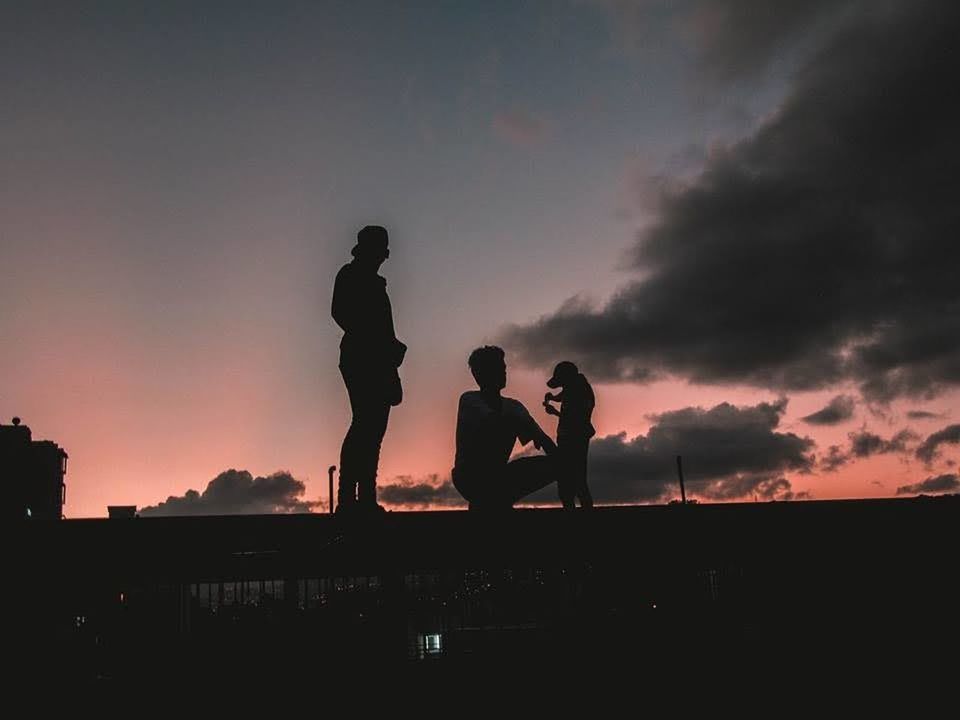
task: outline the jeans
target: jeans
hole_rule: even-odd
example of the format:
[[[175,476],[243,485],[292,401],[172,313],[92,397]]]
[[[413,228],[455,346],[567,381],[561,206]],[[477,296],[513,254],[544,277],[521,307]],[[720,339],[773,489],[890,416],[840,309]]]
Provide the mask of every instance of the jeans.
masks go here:
[[[381,446],[386,430],[391,406],[389,397],[384,392],[384,379],[365,368],[353,368],[341,366],[341,373],[345,382],[351,406],[352,420],[342,444],[340,459],[340,470],[338,490],[338,505],[356,502],[363,504],[376,504],[376,480]]]
[[[564,508],[569,509],[574,509],[578,498],[582,508],[593,508],[593,500],[587,484],[587,461],[589,445],[589,437],[576,438],[558,437],[558,449],[557,453],[560,472],[558,476],[558,483],[559,495]]]
[[[557,479],[557,467],[553,457],[542,455],[517,458],[502,466],[481,470],[453,468],[453,484],[468,502],[471,510],[509,509],[519,500],[547,486]]]

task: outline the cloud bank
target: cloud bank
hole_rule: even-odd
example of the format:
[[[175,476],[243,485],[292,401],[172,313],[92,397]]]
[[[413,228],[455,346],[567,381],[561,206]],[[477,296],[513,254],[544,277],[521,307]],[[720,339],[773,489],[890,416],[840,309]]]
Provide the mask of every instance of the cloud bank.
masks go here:
[[[679,189],[666,190],[660,199],[657,221],[639,237],[631,256],[636,277],[599,308],[575,299],[533,323],[505,328],[500,341],[525,365],[547,367],[557,356],[573,358],[594,379],[611,382],[677,377],[698,383],[741,384],[780,391],[822,389],[853,380],[870,402],[886,402],[900,396],[929,396],[960,382],[960,289],[954,271],[960,264],[960,243],[954,242],[960,214],[955,195],[955,170],[960,164],[960,94],[952,92],[949,79],[960,75],[960,55],[954,51],[960,28],[960,5],[953,3],[891,3],[889,13],[866,13],[837,33],[802,66],[783,105],[753,135],[711,156],[702,174]]]
[[[310,512],[321,503],[300,499],[306,489],[303,482],[294,478],[289,472],[277,472],[267,476],[253,477],[249,471],[231,469],[221,473],[209,483],[202,493],[190,488],[181,496],[171,496],[159,504],[142,508],[139,512],[144,517],[207,515],[298,513]]]

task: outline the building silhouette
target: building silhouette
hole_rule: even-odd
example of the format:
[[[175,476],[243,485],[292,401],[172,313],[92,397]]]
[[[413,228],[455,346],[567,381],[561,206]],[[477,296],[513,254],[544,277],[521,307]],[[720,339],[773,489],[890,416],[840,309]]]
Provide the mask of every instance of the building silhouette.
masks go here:
[[[66,488],[64,479],[68,454],[53,441],[33,440],[30,428],[14,417],[10,425],[0,424],[0,485],[3,489],[2,513],[5,520],[27,519],[40,520],[57,520],[62,519]]]

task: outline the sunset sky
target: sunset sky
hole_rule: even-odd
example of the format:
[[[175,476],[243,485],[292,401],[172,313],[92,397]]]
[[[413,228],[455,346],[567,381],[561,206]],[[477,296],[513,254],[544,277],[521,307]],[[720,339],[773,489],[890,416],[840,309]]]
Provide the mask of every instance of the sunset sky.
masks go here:
[[[340,332],[329,316],[333,279],[365,223],[389,229],[392,255],[384,266],[399,336],[410,347],[401,371],[406,400],[392,413],[381,459],[381,500],[396,508],[457,506],[449,481],[458,395],[473,386],[465,358],[477,344],[501,343],[509,359],[508,395],[522,400],[549,433],[556,425],[540,406],[550,368],[561,358],[578,361],[598,392],[590,483],[598,502],[664,502],[676,496],[674,456],[682,454],[691,492],[705,501],[895,496],[957,491],[960,450],[960,202],[960,98],[956,91],[960,5],[946,0],[556,0],[548,2],[232,2],[4,2],[0,16],[0,419],[21,416],[36,438],[56,440],[69,454],[66,517],[104,516],[109,503],[206,512],[300,510],[326,498],[327,466],[336,464],[350,409],[337,366]],[[182,499],[220,475],[215,493]]]

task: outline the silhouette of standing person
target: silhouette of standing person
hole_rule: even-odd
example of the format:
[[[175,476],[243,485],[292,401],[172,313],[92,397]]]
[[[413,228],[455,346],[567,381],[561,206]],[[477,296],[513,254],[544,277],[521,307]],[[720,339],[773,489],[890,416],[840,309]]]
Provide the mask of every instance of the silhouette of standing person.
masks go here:
[[[587,483],[587,463],[590,438],[597,432],[591,422],[591,416],[595,407],[595,395],[589,382],[573,362],[561,361],[556,366],[547,384],[551,389],[562,388],[560,393],[546,393],[543,404],[547,413],[559,417],[557,433],[558,459],[561,468],[558,484],[560,498],[565,509],[574,509],[578,498],[582,508],[593,508],[593,499]],[[551,402],[561,403],[561,409],[557,410]]]
[[[402,390],[398,372],[407,348],[396,338],[390,301],[386,291],[386,280],[377,272],[389,255],[387,230],[380,226],[366,226],[357,234],[357,243],[352,250],[353,261],[342,267],[336,276],[332,304],[332,316],[344,332],[340,347],[340,370],[346,386],[352,413],[352,419],[341,448],[337,512],[368,511],[384,511],[377,502],[376,481],[381,445],[386,431],[390,408],[402,402]]]

